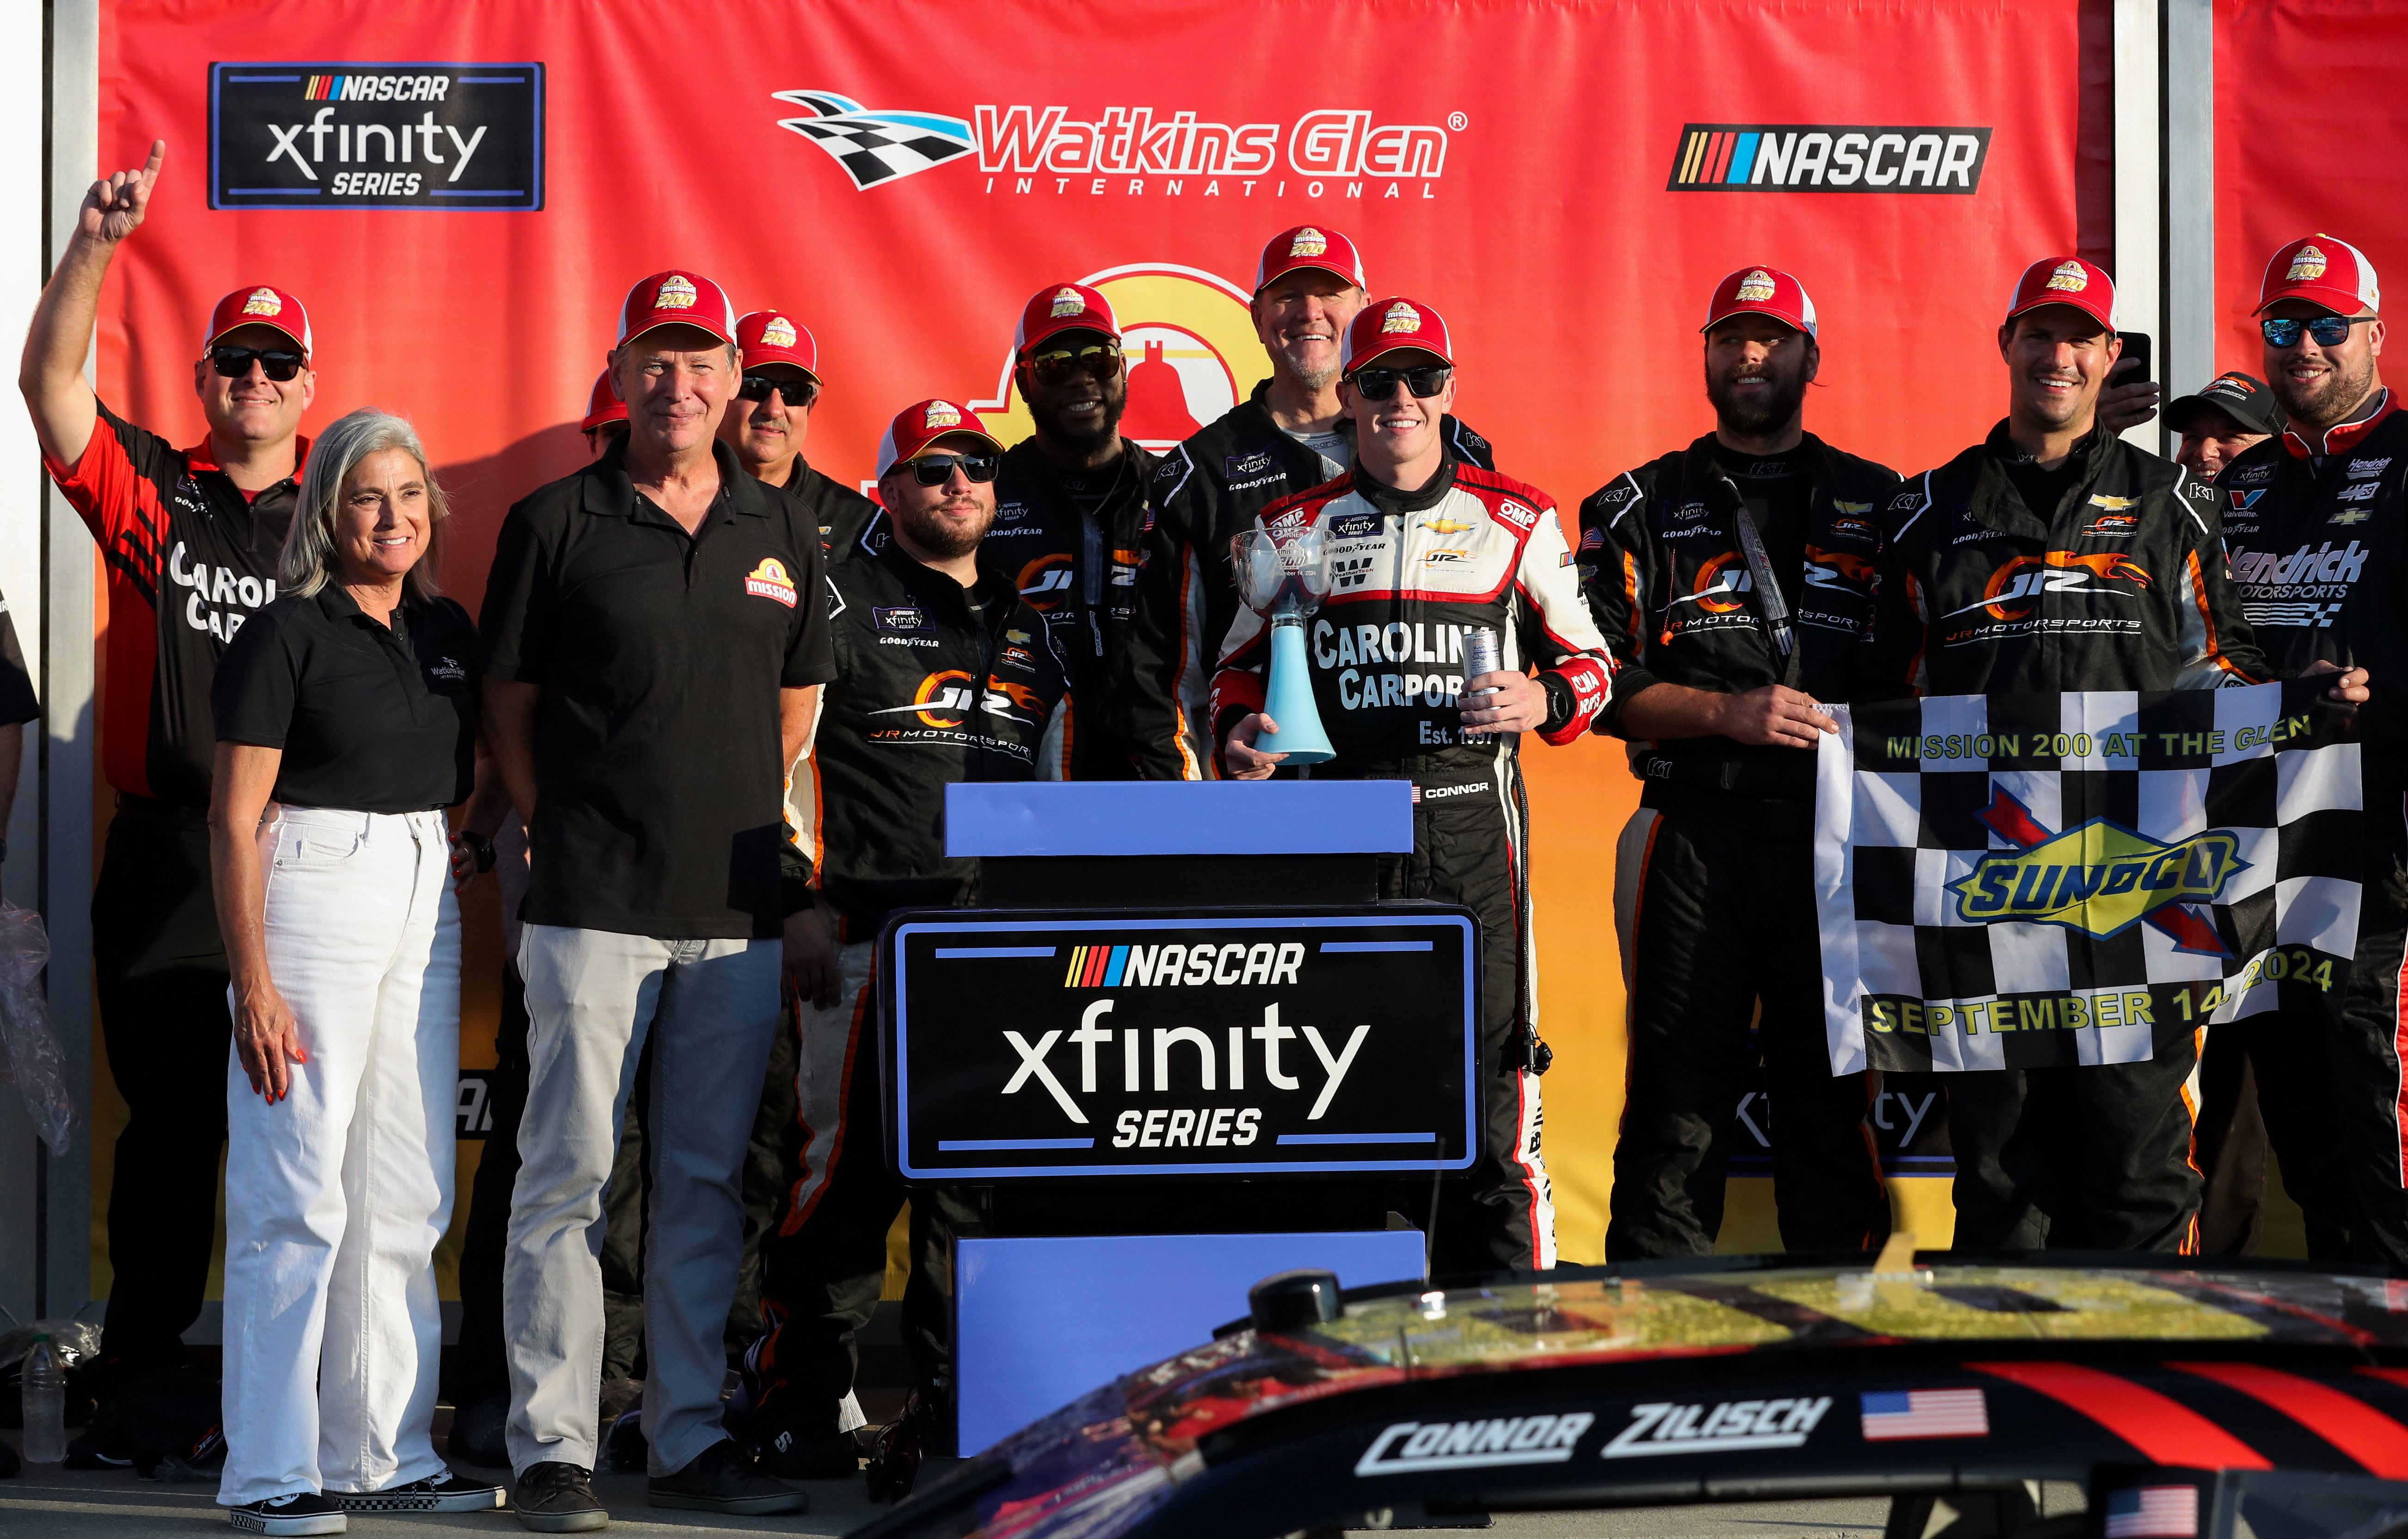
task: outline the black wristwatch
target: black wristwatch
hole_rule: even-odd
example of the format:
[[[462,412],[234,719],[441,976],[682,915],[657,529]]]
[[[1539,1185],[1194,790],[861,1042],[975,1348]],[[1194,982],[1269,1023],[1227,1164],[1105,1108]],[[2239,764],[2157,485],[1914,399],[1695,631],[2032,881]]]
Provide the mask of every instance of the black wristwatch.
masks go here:
[[[471,830],[464,829],[452,836],[454,843],[466,845],[475,856],[475,870],[480,874],[490,872],[496,863],[496,854],[491,839]]]

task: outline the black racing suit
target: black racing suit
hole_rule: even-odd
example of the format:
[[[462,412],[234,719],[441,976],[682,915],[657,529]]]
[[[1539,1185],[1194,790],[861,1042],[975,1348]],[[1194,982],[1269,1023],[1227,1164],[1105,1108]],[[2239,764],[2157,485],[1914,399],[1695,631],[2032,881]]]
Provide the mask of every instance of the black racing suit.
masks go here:
[[[1814,751],[1749,745],[1715,736],[1629,743],[1633,772],[1643,782],[1641,807],[1621,837],[1615,912],[1628,990],[1630,1053],[1607,1242],[1608,1260],[1712,1253],[1723,1216],[1726,1171],[1743,1096],[1757,1085],[1756,1055],[1771,1099],[1775,1195],[1784,1244],[1793,1249],[1868,1249],[1889,1232],[1889,1208],[1866,1115],[1874,1087],[1867,1072],[1832,1076],[1820,995],[1800,982],[1820,975],[1818,926],[1811,877]],[[1622,708],[1657,683],[1733,695],[1780,683],[1832,703],[1878,698],[1865,672],[1877,627],[1912,623],[1876,585],[1880,510],[1896,492],[1897,473],[1807,437],[1787,454],[1759,458],[1723,448],[1712,435],[1611,481],[1582,506],[1578,561],[1591,606],[1617,660],[1612,701],[1598,728],[1623,737]],[[1793,625],[1785,655],[1769,621],[1736,521],[1742,507],[1755,521]]]
[[[884,1161],[884,1114],[878,1066],[876,941],[890,910],[973,901],[978,864],[944,856],[944,787],[953,782],[1064,779],[1073,742],[1071,690],[1044,623],[998,567],[985,566],[974,593],[889,543],[832,566],[828,577],[837,678],[825,686],[807,786],[796,787],[823,897],[837,917],[840,995],[832,1008],[804,1007],[796,1087],[798,1151],[777,1222],[764,1245],[764,1313],[772,1327],[748,1358],[755,1392],[752,1439],[772,1456],[838,1432],[857,1362],[853,1334],[872,1317],[886,1269],[885,1238],[908,1195]],[[905,1335],[923,1390],[941,1394],[950,1378],[948,1220],[959,1214],[941,1188],[910,1193],[912,1269],[903,1305]]]
[[[1265,509],[1283,497],[1319,486],[1346,469],[1277,424],[1267,407],[1268,380],[1258,384],[1251,396],[1161,457],[1146,484],[1149,504],[1171,559],[1147,563],[1140,577],[1137,666],[1168,677],[1196,758],[1207,777],[1217,773],[1216,746],[1211,741],[1206,700],[1215,662],[1240,605],[1232,573],[1230,544]],[[1494,470],[1494,451],[1488,440],[1449,414],[1441,418],[1440,436],[1459,462]],[[1342,418],[1339,428],[1351,455],[1352,420]]]
[[[1920,624],[1912,647],[1895,660],[1925,695],[2071,691],[2157,691],[2254,683],[2267,677],[2227,570],[2214,493],[2182,470],[2099,429],[2082,439],[2053,472],[2016,455],[2002,422],[1985,443],[1906,482],[1888,508],[1884,582],[1899,581]],[[2154,1058],[2141,1063],[1955,1073],[1948,1080],[1957,1248],[2195,1250],[2202,1178],[2193,1160],[2190,1078],[2198,1061],[2199,1031],[2159,1021]]]
[[[1414,787],[1414,852],[1381,857],[1380,897],[1463,903],[1480,915],[1483,949],[1478,1052],[1484,1081],[1484,1150],[1467,1178],[1445,1187],[1431,1249],[1439,1272],[1554,1265],[1553,1204],[1541,1148],[1540,1069],[1527,875],[1527,811],[1512,733],[1465,742],[1455,699],[1464,677],[1462,631],[1476,625],[1498,635],[1505,669],[1539,667],[1550,707],[1540,737],[1558,744],[1584,734],[1605,704],[1612,664],[1570,568],[1570,550],[1546,494],[1449,456],[1423,489],[1407,495],[1370,482],[1360,471],[1275,504],[1263,517],[1275,533],[1317,525],[1326,533],[1334,589],[1306,629],[1313,694],[1336,759],[1312,768],[1315,777],[1410,780]],[[1240,611],[1228,633],[1211,698],[1217,737],[1264,702],[1270,626],[1251,610]]]
[[[2403,953],[2408,953],[2408,416],[2387,396],[2369,419],[2313,438],[2296,430],[2254,446],[2222,470],[2214,485],[2224,503],[2224,533],[2243,610],[2274,671],[2297,675],[2317,660],[2369,669],[2372,698],[2360,711],[2365,850],[2358,937],[2337,1038],[2322,1012],[2301,1009],[2244,1019],[2239,1036],[2251,1060],[2268,1135],[2281,1161],[2286,1185],[2317,1230],[2344,1230],[2351,1255],[2408,1275],[2408,1097],[2401,1093]]]
[[[879,505],[858,492],[816,470],[797,455],[781,488],[798,499],[811,511],[820,532],[824,554],[829,564],[865,551],[873,551],[885,542],[882,526],[883,511]]]
[[[1045,619],[1081,704],[1080,731],[1071,748],[1077,779],[1194,779],[1201,774],[1161,669],[1134,665],[1138,586],[1142,568],[1169,559],[1143,492],[1155,458],[1133,440],[1122,439],[1122,453],[1111,467],[1084,478],[1065,476],[1031,438],[1006,453],[995,488],[996,512],[981,557],[1012,578],[1023,598]]]

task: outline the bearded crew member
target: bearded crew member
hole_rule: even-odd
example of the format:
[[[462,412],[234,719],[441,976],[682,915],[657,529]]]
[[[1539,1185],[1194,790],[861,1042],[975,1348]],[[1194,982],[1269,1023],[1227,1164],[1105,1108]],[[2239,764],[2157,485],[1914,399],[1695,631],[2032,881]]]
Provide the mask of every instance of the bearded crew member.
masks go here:
[[[752,476],[783,489],[802,501],[819,525],[824,552],[831,561],[862,549],[879,511],[869,499],[813,468],[801,455],[811,414],[823,388],[813,335],[781,310],[757,310],[740,317],[737,329],[742,372],[738,396],[721,421],[720,435]]]
[[[1042,288],[1025,306],[1015,335],[1013,381],[1035,424],[1032,436],[1006,453],[995,488],[996,522],[988,536],[988,559],[1013,577],[1018,592],[1043,616],[1082,705],[1072,751],[1079,779],[1181,779],[1201,775],[1161,669],[1133,669],[1131,647],[1140,568],[1168,558],[1143,496],[1154,456],[1118,431],[1127,402],[1128,370],[1117,323],[1105,297],[1086,285],[1065,282]]]
[[[1617,848],[1617,923],[1630,996],[1628,1100],[1616,1152],[1608,1259],[1711,1254],[1723,1218],[1725,1173],[1740,1103],[1752,1083],[1751,1017],[1775,1102],[1774,1179],[1782,1238],[1790,1249],[1867,1249],[1889,1230],[1887,1200],[1867,1127],[1868,1075],[1831,1076],[1820,999],[1795,984],[1821,967],[1811,865],[1815,741],[1837,727],[1817,703],[1869,698],[1859,670],[1876,626],[1877,514],[1899,484],[1895,471],[1835,450],[1801,429],[1804,394],[1820,367],[1815,308],[1792,274],[1759,266],[1730,273],[1714,290],[1704,332],[1705,380],[1716,431],[1609,482],[1582,506],[1579,562],[1592,608],[1616,655],[1616,686],[1599,729],[1626,738],[1645,792]]]
[[[1518,735],[1529,730],[1556,744],[1587,732],[1605,705],[1612,664],[1570,568],[1570,552],[1551,497],[1537,489],[1461,461],[1440,433],[1455,390],[1454,355],[1442,318],[1427,306],[1397,297],[1367,305],[1346,330],[1340,396],[1355,427],[1356,461],[1345,478],[1273,504],[1259,521],[1277,537],[1322,528],[1338,582],[1307,632],[1314,699],[1337,758],[1313,770],[1316,777],[1408,779],[1414,784],[1414,853],[1381,857],[1380,897],[1464,903],[1480,915],[1484,953],[1477,1027],[1485,1125],[1482,1158],[1464,1179],[1444,1187],[1431,1246],[1438,1272],[1555,1264],[1552,1200],[1540,1144],[1539,1078],[1549,1054],[1538,1038],[1527,879],[1527,810],[1517,765]],[[1267,778],[1284,756],[1260,739],[1279,725],[1263,715],[1269,628],[1252,610],[1240,611],[1226,639],[1211,700],[1227,773],[1239,779]],[[1486,628],[1501,649],[1498,671],[1462,678],[1465,629]]]
[[[1889,506],[1882,583],[1899,583],[1917,622],[1896,664],[1923,695],[2208,688],[2267,678],[2226,570],[2214,494],[2177,467],[2114,437],[2095,422],[2099,391],[2120,353],[2112,279],[2093,264],[2069,256],[2035,262],[2021,278],[1997,338],[2010,388],[2010,415],[1979,445],[1909,482]],[[2147,1062],[1954,1073],[1948,1081],[1958,1247],[2193,1250],[2201,1176],[2191,1161],[2192,1115],[2186,1084],[2198,1060],[2196,1036],[2170,1021]]]
[[[748,1358],[755,1408],[748,1430],[767,1469],[790,1478],[852,1475],[855,1467],[854,1333],[871,1319],[886,1271],[886,1237],[908,1195],[884,1163],[883,1113],[876,1060],[875,942],[890,911],[973,900],[977,863],[944,856],[943,791],[949,783],[1063,779],[1071,735],[1068,678],[1040,618],[1000,572],[978,562],[992,518],[999,450],[968,409],[938,398],[917,403],[895,418],[877,456],[892,539],[830,569],[836,665],[811,755],[817,796],[807,815],[820,899],[811,922],[830,985],[805,1011],[798,1093],[802,1141],[779,1224],[765,1249],[766,1302],[773,1329]],[[910,1194],[912,1265],[902,1305],[920,1411],[939,1419],[950,1388],[948,1192],[924,1187]]]
[[[1274,500],[1344,476],[1354,455],[1353,423],[1341,407],[1338,387],[1341,336],[1368,297],[1360,250],[1336,229],[1305,225],[1280,232],[1262,249],[1250,311],[1272,369],[1248,398],[1162,457],[1148,485],[1155,520],[1177,559],[1147,566],[1140,579],[1140,665],[1168,670],[1199,761],[1209,774],[1214,768],[1204,702],[1213,663],[1238,609],[1229,544]],[[1487,440],[1449,414],[1440,422],[1441,436],[1459,461],[1493,470],[1494,453]]]
[[[273,286],[245,285],[218,301],[191,374],[208,433],[181,449],[99,404],[83,374],[104,280],[118,245],[141,224],[165,153],[162,140],[140,169],[119,172],[89,188],[66,250],[39,300],[26,342],[20,375],[48,471],[101,544],[112,622],[101,741],[103,770],[118,797],[92,911],[97,1002],[110,1071],[127,1109],[107,1216],[112,1282],[95,1388],[105,1398],[149,1372],[183,1364],[182,1334],[200,1315],[212,1253],[226,1098],[195,1088],[222,1083],[229,1058],[228,968],[212,896],[207,824],[214,736],[210,694],[219,657],[248,617],[271,601],[306,444],[296,430],[315,390],[309,322],[299,299]]]
[[[2315,1049],[2325,1040],[2324,1013],[2286,1011],[2249,1037],[2266,1127],[2290,1189],[2313,1220],[2351,1221],[2349,1253],[2408,1275],[2408,1191],[2402,1191],[2408,1119],[2401,1100],[2401,982],[2408,937],[2408,418],[2379,375],[2386,337],[2376,271],[2358,247],[2319,233],[2276,251],[2260,284],[2265,377],[2287,421],[2286,431],[2243,453],[2220,473],[2226,537],[2244,611],[2276,671],[2301,672],[2320,664],[2371,669],[2372,699],[2361,714],[2364,826],[2368,850],[2356,952],[2327,1084],[2313,1078]],[[2336,1144],[2347,1181],[2306,1193],[2291,1171],[2296,1148],[2304,1170],[2315,1170],[2313,1151]],[[2313,1197],[2332,1204],[2344,1184],[2357,1212],[2319,1213]]]

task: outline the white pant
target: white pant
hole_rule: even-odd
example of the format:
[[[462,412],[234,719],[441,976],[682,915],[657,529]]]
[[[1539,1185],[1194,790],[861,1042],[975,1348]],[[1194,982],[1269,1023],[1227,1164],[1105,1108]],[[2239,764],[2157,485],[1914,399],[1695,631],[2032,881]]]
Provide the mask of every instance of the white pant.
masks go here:
[[[603,1198],[637,1066],[649,1036],[653,1057],[645,1149],[653,1173],[646,1234],[643,1306],[648,1366],[642,1418],[652,1474],[673,1474],[725,1436],[721,1420],[724,1324],[737,1288],[744,1240],[741,1174],[781,1008],[779,941],[666,939],[531,924],[523,927],[519,961],[529,1012],[529,1079],[505,1260],[504,1316],[513,1403],[505,1436],[515,1471],[550,1460],[593,1468],[605,1329],[599,1251],[604,1233]]]
[[[284,807],[260,828],[269,974],[294,1012],[308,1062],[292,1065],[291,1098],[269,1106],[251,1087],[236,1055],[229,1055],[222,1414],[228,1450],[218,1502],[231,1506],[304,1491],[367,1492],[439,1475],[444,1466],[430,1445],[442,1331],[432,1253],[448,1226],[452,1206],[460,979],[459,912],[449,882],[447,823],[437,811],[397,815]]]

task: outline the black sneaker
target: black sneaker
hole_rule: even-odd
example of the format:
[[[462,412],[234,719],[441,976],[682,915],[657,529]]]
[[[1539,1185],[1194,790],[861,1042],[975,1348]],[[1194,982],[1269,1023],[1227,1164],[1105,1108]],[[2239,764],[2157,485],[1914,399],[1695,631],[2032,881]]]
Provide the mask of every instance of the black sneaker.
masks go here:
[[[538,1532],[567,1532],[598,1530],[609,1526],[609,1515],[592,1491],[588,1469],[563,1461],[542,1461],[531,1466],[520,1476],[510,1504],[522,1526]]]
[[[509,1407],[509,1397],[506,1392],[488,1396],[455,1409],[445,1451],[450,1461],[488,1469],[508,1469],[510,1463],[505,1434]]]
[[[811,1437],[782,1430],[760,1448],[757,1468],[782,1480],[851,1478],[859,1473],[861,1453],[858,1441],[851,1432]]]
[[[494,1483],[454,1476],[447,1470],[441,1479],[428,1478],[375,1492],[358,1493],[333,1492],[328,1494],[346,1512],[395,1514],[485,1511],[504,1506],[505,1489]]]
[[[674,1474],[650,1479],[647,1499],[652,1506],[748,1516],[792,1513],[809,1510],[809,1496],[759,1471],[732,1442],[722,1439]]]
[[[230,1525],[237,1531],[270,1535],[318,1535],[345,1533],[348,1522],[341,1507],[329,1498],[311,1491],[229,1507],[227,1515]]]

